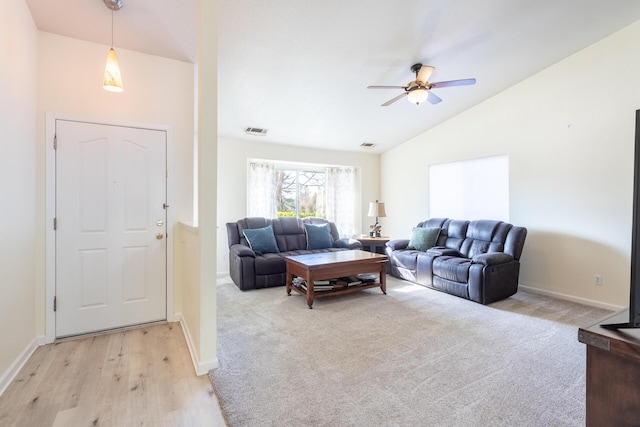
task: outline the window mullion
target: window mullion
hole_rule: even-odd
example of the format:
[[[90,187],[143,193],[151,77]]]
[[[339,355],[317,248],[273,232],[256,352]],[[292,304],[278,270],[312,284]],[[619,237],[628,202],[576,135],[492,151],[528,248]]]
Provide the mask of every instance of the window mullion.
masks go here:
[[[295,203],[296,217],[300,219],[300,209],[299,211],[300,205],[300,170],[296,168],[296,199]]]

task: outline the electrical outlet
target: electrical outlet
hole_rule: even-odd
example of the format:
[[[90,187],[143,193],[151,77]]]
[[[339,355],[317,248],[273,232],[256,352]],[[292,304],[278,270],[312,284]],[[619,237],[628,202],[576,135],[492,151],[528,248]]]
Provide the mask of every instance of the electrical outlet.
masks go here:
[[[594,285],[598,285],[599,286],[603,284],[602,277],[601,275],[594,275]]]

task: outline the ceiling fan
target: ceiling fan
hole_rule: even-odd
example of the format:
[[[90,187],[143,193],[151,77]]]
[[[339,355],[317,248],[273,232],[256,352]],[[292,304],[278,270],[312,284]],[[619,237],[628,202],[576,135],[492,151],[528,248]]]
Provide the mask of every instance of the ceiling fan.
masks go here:
[[[428,80],[435,68],[431,66],[425,66],[419,63],[417,63],[411,66],[411,70],[416,76],[416,80],[410,82],[405,86],[379,86],[373,85],[366,87],[369,89],[403,89],[405,92],[393,98],[382,104],[382,106],[387,106],[406,96],[409,101],[417,105],[426,100],[432,104],[437,104],[443,100],[433,93],[430,89],[455,86],[472,85],[476,83],[476,78],[446,81],[430,83]]]

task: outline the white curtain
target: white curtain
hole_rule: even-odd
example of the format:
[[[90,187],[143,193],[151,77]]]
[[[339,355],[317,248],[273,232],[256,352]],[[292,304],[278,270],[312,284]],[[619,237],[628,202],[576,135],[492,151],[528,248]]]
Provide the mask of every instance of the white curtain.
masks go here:
[[[248,217],[260,217],[273,218],[277,217],[276,198],[275,165],[264,162],[252,161],[249,166],[247,211]]]
[[[329,167],[325,169],[327,180],[327,219],[335,223],[341,237],[352,237],[356,234],[355,225],[355,206],[356,184],[356,168],[352,167]]]

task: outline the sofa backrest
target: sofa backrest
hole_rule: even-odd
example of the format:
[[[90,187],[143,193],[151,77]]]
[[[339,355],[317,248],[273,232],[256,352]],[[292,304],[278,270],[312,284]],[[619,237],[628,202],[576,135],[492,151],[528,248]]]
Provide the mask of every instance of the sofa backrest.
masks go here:
[[[301,219],[290,217],[281,217],[272,219],[260,217],[249,217],[241,219],[236,222],[226,223],[227,229],[228,243],[229,247],[235,244],[249,245],[244,235],[243,230],[248,229],[263,228],[271,225],[273,229],[276,242],[280,251],[284,252],[298,250],[305,250],[307,247],[307,238],[304,223],[313,224],[321,224],[328,223],[333,242],[339,239],[339,234],[334,223],[330,222],[325,219],[312,217]]]
[[[464,220],[456,220],[445,218],[432,218],[418,224],[418,227],[431,228],[439,227],[441,230],[436,245],[458,250],[463,257],[471,258],[476,255],[489,252],[504,252],[519,260],[522,253],[527,232],[526,228],[517,226],[501,221],[481,219],[472,221]]]

